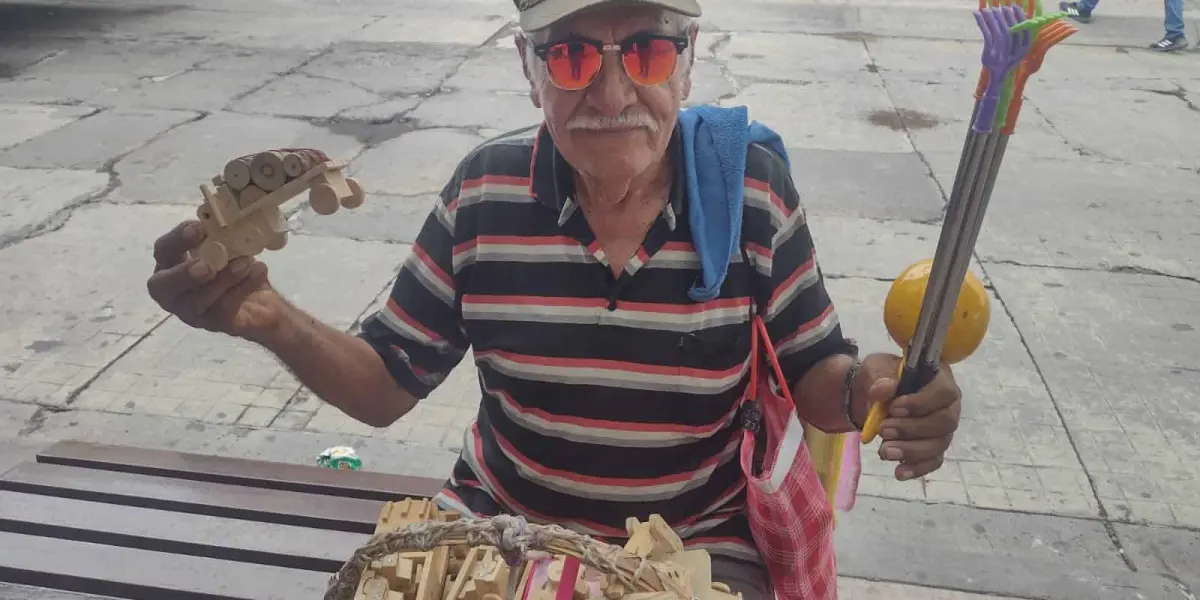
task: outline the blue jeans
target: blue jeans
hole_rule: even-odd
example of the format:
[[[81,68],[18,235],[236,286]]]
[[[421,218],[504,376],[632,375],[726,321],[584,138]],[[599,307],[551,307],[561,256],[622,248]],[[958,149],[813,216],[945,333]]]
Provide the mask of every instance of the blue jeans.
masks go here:
[[[1164,0],[1165,17],[1164,22],[1166,34],[1171,37],[1176,37],[1183,36],[1185,31],[1185,26],[1183,18],[1183,0]],[[1098,4],[1100,0],[1079,0],[1079,7],[1082,12],[1091,12]]]

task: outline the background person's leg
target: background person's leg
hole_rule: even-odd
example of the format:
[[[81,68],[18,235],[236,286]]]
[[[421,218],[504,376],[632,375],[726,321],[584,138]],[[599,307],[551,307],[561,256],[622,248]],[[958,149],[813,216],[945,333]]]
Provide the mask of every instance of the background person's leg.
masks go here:
[[[1078,1],[1063,1],[1059,3],[1060,10],[1066,13],[1071,18],[1080,22],[1086,23],[1091,21],[1091,14],[1093,10],[1098,4],[1099,0],[1080,0]]]
[[[1164,7],[1165,15],[1164,20],[1165,36],[1160,40],[1150,45],[1150,48],[1157,51],[1168,52],[1180,50],[1186,48],[1188,44],[1185,35],[1185,26],[1183,18],[1183,0],[1164,0]]]

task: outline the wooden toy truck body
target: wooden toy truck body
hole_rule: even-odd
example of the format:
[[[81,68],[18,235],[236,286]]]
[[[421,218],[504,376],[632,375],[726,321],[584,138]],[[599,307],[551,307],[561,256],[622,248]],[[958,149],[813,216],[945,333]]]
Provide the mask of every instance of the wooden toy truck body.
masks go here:
[[[196,212],[206,232],[206,241],[193,253],[216,271],[222,270],[231,260],[240,256],[254,256],[265,250],[279,250],[287,244],[288,227],[280,209],[281,205],[306,190],[310,190],[310,203],[318,214],[333,214],[340,205],[352,208],[360,205],[364,194],[357,182],[344,176],[344,164],[332,160],[317,165],[273,191],[242,207],[220,176],[214,177],[212,184],[206,183],[200,186],[205,202]]]

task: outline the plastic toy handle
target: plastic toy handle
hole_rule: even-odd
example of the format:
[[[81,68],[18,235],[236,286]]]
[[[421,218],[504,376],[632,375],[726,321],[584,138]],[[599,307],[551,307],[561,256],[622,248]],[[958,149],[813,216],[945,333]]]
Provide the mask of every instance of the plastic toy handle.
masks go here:
[[[1001,132],[1002,134],[1011,135],[1015,129],[1016,121],[1023,103],[1023,91],[1028,78],[1033,73],[1027,69],[1027,63],[1023,63],[1019,68],[1013,86],[1013,95],[1005,117],[1005,124]]]
[[[1042,29],[1025,59],[1019,68],[1013,88],[1013,97],[1007,112],[1005,128],[1001,132],[1009,136],[1014,132],[1017,119],[1023,104],[1023,91],[1029,78],[1041,68],[1047,51],[1052,47],[1077,32],[1075,28],[1065,23],[1060,22]]]
[[[1067,13],[1061,12],[1048,14],[1028,19],[1011,27],[1010,31],[1013,33],[1018,33],[1022,31],[1029,30],[1036,36],[1041,28],[1052,22],[1059,20],[1065,17]]]
[[[895,398],[915,393],[927,385],[936,377],[938,370],[937,365],[918,364],[916,368],[906,368],[902,358]],[[882,422],[887,418],[890,402],[886,403],[878,403],[871,406],[861,432],[861,444],[869,444],[878,436]]]
[[[1026,15],[1033,15],[1039,18],[1042,14],[1042,5],[1041,0],[1027,0],[1023,7]],[[985,91],[988,81],[988,74],[986,70],[981,70],[978,80],[974,96],[977,101],[981,99]],[[1013,6],[1013,0],[979,0],[978,7],[980,11],[990,7],[995,8],[1002,6]],[[1022,23],[1010,29],[1011,32],[1015,33],[1024,28]],[[1057,14],[1065,16],[1065,13],[1057,13]]]
[[[999,12],[1008,9],[1005,7],[997,9],[984,9],[973,13],[984,39],[984,45],[981,61],[988,74],[988,82],[979,102],[978,108],[972,122],[972,130],[978,133],[990,133],[1003,83],[1003,75],[996,77],[1003,72],[1005,59],[1010,42],[1010,37],[999,22]]]
[[[1011,6],[1001,12],[1006,30],[1001,34],[1009,37],[1009,43],[1003,69],[1005,76],[1001,89],[1000,98],[992,127],[996,129],[1003,129],[1006,123],[1006,119],[1013,97],[1013,89],[1015,76],[1019,66],[1027,56],[1033,42],[1034,37],[1029,30],[1022,30],[1016,33],[1012,32],[1013,27],[1026,21],[1024,12],[1020,6]]]
[[[1000,96],[1000,100],[993,123],[993,129],[1003,130],[1007,122],[1006,120],[1013,98],[1013,93],[1018,69],[1009,72],[1005,79]]]

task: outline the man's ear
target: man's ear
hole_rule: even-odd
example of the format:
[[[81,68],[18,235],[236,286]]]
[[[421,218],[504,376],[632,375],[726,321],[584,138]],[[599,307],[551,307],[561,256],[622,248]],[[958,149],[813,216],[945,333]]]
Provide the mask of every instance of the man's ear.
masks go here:
[[[687,75],[683,83],[682,94],[681,100],[686,100],[690,97],[690,93],[692,85],[692,77],[694,73],[694,67],[696,52],[697,54],[696,44],[698,33],[698,25],[694,23],[689,27],[688,34],[690,50],[687,53],[688,64]]]
[[[541,108],[541,104],[537,88],[537,83],[532,70],[534,66],[529,64],[527,48],[528,43],[526,39],[523,35],[518,34],[514,36],[514,41],[521,61],[523,73],[530,87],[530,98],[535,108]]]
[[[696,53],[696,47],[698,35],[698,23],[692,23],[688,30],[689,46],[693,49],[689,57],[693,64]]]

